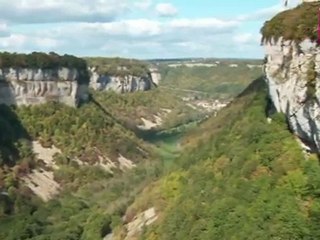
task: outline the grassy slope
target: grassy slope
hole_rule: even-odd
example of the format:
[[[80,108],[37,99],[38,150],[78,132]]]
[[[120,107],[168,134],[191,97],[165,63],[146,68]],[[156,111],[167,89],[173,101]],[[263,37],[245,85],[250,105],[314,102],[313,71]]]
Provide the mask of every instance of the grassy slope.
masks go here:
[[[306,159],[294,137],[288,130],[283,116],[275,114],[271,124],[267,123],[265,115],[266,101],[266,93],[263,81],[259,80],[252,84],[247,91],[214,119],[210,119],[186,139],[186,148],[181,156],[176,161],[176,169],[158,181],[150,185],[137,199],[134,205],[127,210],[127,218],[142,210],[155,206],[160,214],[157,224],[146,229],[141,239],[153,240],[158,239],[211,239],[319,239],[320,233],[318,227],[320,215],[320,168],[317,158],[311,156]],[[124,233],[119,230],[119,236]]]

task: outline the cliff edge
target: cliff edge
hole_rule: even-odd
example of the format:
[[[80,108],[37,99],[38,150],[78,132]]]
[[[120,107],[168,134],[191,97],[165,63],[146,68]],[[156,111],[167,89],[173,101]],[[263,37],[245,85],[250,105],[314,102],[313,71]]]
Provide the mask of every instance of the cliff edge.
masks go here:
[[[285,113],[292,131],[300,137],[313,151],[320,152],[320,80],[319,76],[320,70],[320,49],[316,42],[317,36],[317,19],[318,10],[320,6],[320,2],[313,2],[311,3],[304,3],[293,9],[280,13],[271,20],[266,22],[261,31],[263,36],[262,43],[266,50],[265,67],[266,80],[269,87],[269,95],[277,111]]]
[[[149,63],[142,61],[133,59],[115,58],[109,58],[98,57],[94,58],[85,58],[89,65],[90,81],[90,85],[93,89],[98,90],[111,90],[118,93],[123,93],[141,91],[145,91],[149,90],[158,85],[161,79],[161,76],[158,69],[155,67],[149,67]]]
[[[72,106],[77,106],[79,103],[88,99],[88,94],[89,76],[86,61],[69,55],[60,56],[54,53],[47,54],[35,52],[31,54],[13,54],[4,52],[0,54],[0,104],[15,105],[30,105],[44,103],[48,101],[57,101]]]

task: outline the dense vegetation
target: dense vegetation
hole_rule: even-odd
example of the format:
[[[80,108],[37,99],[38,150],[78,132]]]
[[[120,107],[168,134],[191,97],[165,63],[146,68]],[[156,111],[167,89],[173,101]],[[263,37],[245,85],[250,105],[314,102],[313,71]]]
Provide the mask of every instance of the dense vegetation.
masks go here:
[[[315,63],[315,59],[313,57],[310,62],[308,66],[307,75],[307,97],[310,99],[316,99],[316,85],[317,73],[315,69],[316,65]]]
[[[0,239],[76,239],[100,239],[109,232],[112,224],[117,224],[127,205],[133,201],[133,196],[155,176],[158,167],[152,153],[152,148],[137,139],[133,133],[123,126],[121,122],[114,118],[104,109],[93,102],[76,109],[53,103],[39,106],[22,107],[17,109],[1,105],[1,127],[0,138],[1,142],[0,201]],[[41,166],[41,161],[36,161],[30,145],[30,139],[39,139],[43,146],[49,146],[53,144],[62,150],[63,154],[57,155],[55,159],[60,168],[53,171],[55,179],[64,189],[58,198],[45,204],[32,194],[30,190],[23,185],[20,179],[33,169]],[[134,170],[123,172],[115,168],[112,174],[95,165],[100,156],[105,156],[115,161],[120,154],[139,164]],[[80,165],[73,159],[77,159],[86,164]]]
[[[165,89],[158,89],[143,93],[123,94],[93,92],[91,102],[77,109],[54,103],[38,106],[15,108],[0,106],[0,239],[13,240],[96,240],[113,231],[115,239],[124,239],[125,233],[124,224],[131,221],[141,211],[154,207],[159,215],[155,224],[145,228],[140,238],[148,240],[165,239],[211,239],[319,239],[320,200],[319,196],[320,182],[320,167],[316,156],[304,154],[294,136],[290,133],[284,115],[273,114],[271,123],[266,120],[267,93],[264,81],[260,78],[254,82],[234,101],[214,118],[210,118],[186,134],[181,144],[176,143],[181,134],[180,130],[190,120],[201,118],[198,112],[186,107],[179,98]],[[163,69],[167,74],[164,86],[171,81],[178,87],[205,91],[215,97],[228,98],[238,93],[244,87],[218,91],[220,85],[237,81],[243,86],[247,81],[239,70],[249,78],[253,78],[260,73],[259,69],[249,71],[247,67],[232,68],[225,66],[225,68],[192,68]],[[64,152],[54,157],[60,168],[54,170],[54,178],[63,188],[57,199],[44,203],[36,197],[19,180],[35,168],[40,168],[29,143],[34,139],[39,140],[43,146],[56,146]],[[162,112],[167,112],[159,137],[166,138],[168,142],[162,150],[138,139],[140,132],[135,126],[141,124],[141,117],[151,120]],[[95,165],[100,156],[106,156],[115,162],[120,153],[137,164],[136,168],[124,172],[117,169],[110,173]],[[310,80],[312,83],[314,66],[310,66]],[[80,165],[73,159],[78,159],[87,165]],[[212,69],[220,77],[212,77]],[[195,78],[188,79],[185,71]],[[233,75],[227,75],[234,70]]]
[[[183,65],[179,67],[168,67],[166,64],[160,65],[160,68],[162,79],[160,87],[164,87],[173,89],[175,88],[183,90],[190,90],[203,92],[201,96],[220,99],[229,99],[234,97],[244,90],[249,83],[261,75],[261,68],[258,67],[250,68],[246,64],[259,65],[263,64],[259,61],[253,61],[249,62],[238,60],[222,61],[217,67],[207,67],[203,66],[189,67]],[[230,64],[237,64],[237,67],[230,67]],[[178,91],[178,94],[182,94],[184,91]],[[206,63],[216,63],[214,61]]]
[[[286,40],[293,40],[297,42],[300,42],[307,38],[313,41],[317,41],[317,30],[318,14],[318,10],[320,6],[320,2],[316,2],[312,3],[304,3],[300,5],[293,9],[288,10],[280,13],[265,23],[261,31],[263,37],[261,42],[269,41],[273,38],[276,40],[282,37]]]
[[[20,191],[9,191],[9,196],[1,195],[1,208],[8,209],[14,199],[14,212],[7,211],[0,218],[0,238],[8,240],[24,239],[59,240],[94,240],[101,239],[110,232],[113,227],[121,223],[121,218],[126,208],[133,200],[135,195],[149,182],[153,180],[156,176],[156,168],[148,163],[147,167],[142,165],[131,171],[128,171],[124,174],[120,173],[111,178],[103,171],[93,167],[77,167],[69,165],[62,166],[62,171],[64,171],[73,182],[64,188],[59,197],[46,203],[41,202],[36,198],[25,188],[21,187]]]
[[[82,59],[74,56],[65,54],[66,55],[61,56],[53,52],[51,52],[48,54],[40,52],[34,52],[30,54],[12,53],[6,52],[2,52],[0,55],[0,68],[7,68],[11,67],[20,68],[33,68],[48,69],[62,67],[70,68],[74,68],[82,70],[87,70],[87,66],[86,62]]]
[[[319,227],[320,207],[319,191],[320,187],[320,167],[316,156],[307,156],[303,154],[299,145],[288,129],[284,116],[280,114],[272,115],[272,122],[268,123],[265,114],[267,103],[266,92],[263,80],[259,80],[254,83],[235,101],[214,119],[210,119],[193,132],[185,139],[186,147],[183,154],[175,161],[176,165],[173,171],[145,189],[145,191],[127,211],[126,217],[130,220],[139,211],[155,206],[159,214],[158,221],[154,226],[146,228],[141,239],[153,240],[158,239],[238,239],[320,239]],[[117,239],[122,239],[125,233],[118,228]]]
[[[98,72],[101,74],[111,75],[116,76],[120,75],[121,76],[131,74],[129,75],[139,76],[143,76],[149,73],[148,64],[142,61],[137,60],[133,59],[113,58],[94,57],[96,58],[85,58],[85,59],[88,63],[88,65],[92,67],[96,67]]]
[[[1,120],[0,143],[1,162],[0,181],[0,239],[98,239],[110,232],[111,228],[121,223],[121,217],[129,204],[133,202],[135,195],[164,171],[164,161],[158,159],[155,148],[138,139],[135,134],[141,134],[136,124],[141,124],[141,117],[151,119],[164,109],[174,109],[167,115],[171,120],[165,124],[175,126],[183,123],[195,113],[189,109],[176,97],[157,89],[150,92],[119,95],[112,93],[93,92],[91,102],[76,109],[56,103],[49,103],[37,106],[25,106],[17,108],[1,105],[0,112]],[[44,204],[22,183],[21,179],[34,169],[42,167],[41,161],[37,161],[31,147],[32,139],[37,139],[45,148],[53,145],[61,149],[62,153],[54,157],[60,169],[54,169],[54,178],[63,188],[57,199]],[[97,166],[100,157],[108,157],[117,164],[119,153],[137,164],[136,168],[125,172],[115,169],[110,173]],[[85,165],[78,165],[80,160]],[[1,196],[1,191],[7,193]]]
[[[191,121],[203,118],[203,114],[202,113],[187,106],[179,97],[164,89],[153,89],[152,91],[142,92],[137,92],[129,94],[124,94],[120,95],[113,92],[95,92],[94,96],[97,101],[103,103],[106,108],[109,109],[110,114],[117,117],[118,119],[127,124],[127,126],[140,125],[142,124],[141,118],[147,119],[155,123],[155,116],[159,116],[163,120],[163,124],[157,128],[166,129],[187,123]]]

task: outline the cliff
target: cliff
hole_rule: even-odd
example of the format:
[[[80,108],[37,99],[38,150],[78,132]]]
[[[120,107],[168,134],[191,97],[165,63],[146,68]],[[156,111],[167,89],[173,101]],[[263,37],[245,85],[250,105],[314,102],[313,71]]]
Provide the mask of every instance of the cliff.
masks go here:
[[[41,53],[33,53],[29,55],[21,54],[16,54],[2,53],[0,57],[0,103],[10,105],[25,105],[38,104],[50,101],[54,101],[61,102],[70,106],[77,106],[80,102],[88,100],[88,91],[89,77],[85,61],[66,55],[62,57],[52,53],[48,55]]]
[[[93,89],[98,90],[112,90],[118,93],[122,93],[140,91],[145,91],[150,90],[153,86],[157,86],[161,78],[159,73],[153,68],[152,71],[139,75],[135,75],[130,73],[126,74],[115,74],[101,73],[94,67],[89,68],[90,76],[90,85]]]
[[[320,70],[320,49],[316,42],[317,17],[317,13],[320,3],[305,3],[295,8],[279,14],[265,24],[262,30],[263,40],[263,44],[266,50],[266,57],[265,70],[266,78],[269,88],[269,95],[277,111],[285,113],[289,124],[292,131],[308,144],[311,149],[317,152],[320,152],[320,80],[319,76]]]
[[[160,73],[156,67],[149,68],[149,63],[138,60],[133,59],[115,58],[111,58],[97,57],[95,58],[87,58],[85,59],[90,67],[89,66],[90,78],[90,85],[93,89],[100,90],[112,90],[118,93],[132,92],[139,91],[143,91],[150,90],[153,86],[157,86],[161,79]]]

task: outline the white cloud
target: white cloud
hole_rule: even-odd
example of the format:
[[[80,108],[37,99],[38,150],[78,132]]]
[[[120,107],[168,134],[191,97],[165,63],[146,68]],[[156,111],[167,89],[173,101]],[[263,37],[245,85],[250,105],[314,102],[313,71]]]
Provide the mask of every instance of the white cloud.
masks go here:
[[[147,16],[154,17],[154,12],[147,10],[166,5],[162,10],[162,16],[172,16],[177,14],[177,10],[174,6],[163,3],[156,6],[156,1],[148,0],[93,0],[89,1],[85,0],[43,0],[43,4],[38,4],[38,0],[14,0],[10,1],[0,0],[0,46],[1,50],[24,52],[33,51],[55,51],[62,54],[66,53],[78,55],[113,56],[119,55],[123,56],[145,58],[201,56],[207,57],[218,56],[232,57],[240,53],[249,57],[260,55],[259,35],[253,33],[253,29],[248,30],[244,25],[253,19],[261,21],[278,10],[274,7],[260,10],[253,14],[237,17],[230,20],[211,17],[203,18],[142,18],[128,19],[124,17],[127,12],[133,17],[143,13]],[[240,52],[244,48],[248,52]],[[257,27],[261,24],[257,21]]]
[[[0,32],[2,32],[7,31],[8,27],[6,23],[1,23],[0,21]]]
[[[126,20],[114,22],[106,23],[83,23],[77,24],[72,28],[77,30],[81,32],[87,32],[95,35],[98,34],[98,35],[121,36],[131,37],[138,36],[146,37],[160,34],[162,31],[161,23],[159,22],[146,19],[136,19],[132,20]]]
[[[256,12],[244,15],[239,16],[237,19],[241,21],[260,20],[264,20],[270,18],[276,14],[286,9],[283,4],[279,4],[266,8],[258,10]]]
[[[144,10],[145,10],[149,9],[152,5],[152,0],[141,0],[139,1],[134,3],[134,6],[139,9]]]
[[[26,36],[22,35],[14,34],[9,36],[0,38],[0,46],[3,48],[9,49],[13,48],[20,49],[26,41]]]
[[[255,45],[259,43],[261,38],[260,34],[246,33],[239,33],[241,34],[237,34],[233,37],[233,41],[236,43],[241,45],[246,44],[250,44]]]
[[[5,23],[0,22],[0,37],[4,37],[9,35],[9,30],[7,24]]]
[[[166,21],[143,19],[122,20],[103,23],[78,22],[47,25],[42,28],[31,28],[27,31],[14,31],[10,36],[0,37],[0,49],[21,52],[32,51],[55,51],[62,54],[66,53],[85,56],[86,55],[112,56],[119,55],[130,57],[143,57],[154,58],[159,57],[190,56],[195,55],[200,56],[204,54],[208,56],[217,50],[214,50],[220,41],[225,42],[225,39],[231,39],[238,26],[238,22],[221,20],[214,18],[205,18],[187,19],[174,19]],[[229,44],[234,44],[231,40]]]
[[[55,33],[50,36],[64,35],[68,34],[77,36],[83,34],[87,36],[86,38],[108,38],[112,37],[117,39],[122,38],[129,40],[132,39],[142,39],[159,38],[163,40],[172,41],[175,39],[194,38],[194,33],[197,32],[201,36],[220,34],[234,31],[238,26],[238,22],[232,21],[225,21],[213,18],[206,18],[200,19],[176,19],[169,21],[161,21],[145,19],[138,19],[126,20],[104,23],[77,23],[51,30]]]
[[[11,22],[18,23],[43,23],[60,22],[83,21],[91,22],[104,21],[110,21],[114,19],[119,15],[129,10],[128,0],[89,0],[91,1],[83,0],[41,0],[41,4],[38,0],[0,0],[0,13],[1,19]]]
[[[295,7],[302,2],[300,1],[302,0],[294,0],[288,1],[288,6],[285,6],[283,0],[280,0],[278,4],[266,8],[260,9],[252,13],[247,14],[239,16],[237,19],[241,21],[259,20],[264,20],[268,19],[272,17],[278,13],[291,8]]]
[[[168,3],[160,3],[156,5],[156,11],[159,16],[164,17],[171,17],[177,15],[178,11],[172,4]]]
[[[240,23],[236,21],[221,20],[216,18],[200,18],[198,19],[176,19],[172,21],[171,21],[169,25],[176,28],[208,28],[223,29],[233,27],[235,27]]]
[[[30,36],[22,34],[11,34],[10,36],[2,37],[0,37],[0,47],[12,51],[23,51],[23,52],[27,49],[33,49],[33,51],[44,51],[44,50],[48,51],[55,50],[61,43],[59,40],[47,37]]]

